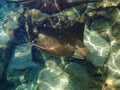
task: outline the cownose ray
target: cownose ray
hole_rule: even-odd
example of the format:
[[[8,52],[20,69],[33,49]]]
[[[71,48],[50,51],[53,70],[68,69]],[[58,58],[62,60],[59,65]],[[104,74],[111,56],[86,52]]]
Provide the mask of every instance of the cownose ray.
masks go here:
[[[84,27],[85,23],[84,22],[83,17],[81,17],[80,22],[77,22],[73,25],[69,27],[65,28],[65,30],[61,30],[52,28],[44,27],[44,23],[41,25],[35,26],[32,31],[33,32],[29,31],[30,37],[32,44],[32,46],[37,47],[37,49],[45,52],[50,54],[54,56],[70,56],[83,59],[89,52],[88,48],[83,44],[83,39]],[[29,28],[31,28],[30,26]]]
[[[1,2],[8,3],[19,3],[23,5],[24,7],[28,7],[32,9],[37,9],[43,12],[43,13],[52,14],[59,12],[68,8],[74,7],[81,4],[93,3],[94,2],[100,2],[104,0],[17,0],[11,1],[7,0],[9,1],[3,1]]]

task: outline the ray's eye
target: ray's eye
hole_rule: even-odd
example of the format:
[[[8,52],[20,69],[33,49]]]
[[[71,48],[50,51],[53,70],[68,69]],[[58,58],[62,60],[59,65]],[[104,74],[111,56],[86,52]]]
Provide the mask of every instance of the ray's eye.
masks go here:
[[[108,86],[105,82],[104,86],[107,87]]]
[[[34,39],[32,42],[31,40],[31,43],[35,43]]]
[[[107,88],[104,90],[112,90],[108,85],[106,82],[104,85],[104,88]]]
[[[37,44],[37,40],[32,40],[31,43],[35,44],[36,42]]]

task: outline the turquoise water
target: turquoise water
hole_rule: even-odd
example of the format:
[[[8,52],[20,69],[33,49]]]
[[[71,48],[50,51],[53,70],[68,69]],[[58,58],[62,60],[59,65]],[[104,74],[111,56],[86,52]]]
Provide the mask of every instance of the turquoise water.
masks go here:
[[[80,28],[86,27],[82,30],[85,32],[82,34],[78,30],[80,29],[76,26],[76,22],[80,22],[82,21],[80,17],[82,12],[81,5],[73,8],[63,10],[62,12],[51,15],[39,11],[41,10],[25,8],[20,4],[6,3],[0,3],[0,90],[109,90],[107,89],[116,90],[120,90],[119,86],[120,84],[119,79],[120,73],[119,69],[120,69],[119,51],[120,32],[119,34],[120,28],[120,4],[119,0],[112,1],[106,0],[102,0],[104,1],[100,3],[88,4],[88,5],[84,12],[85,20],[85,26]],[[88,48],[90,52],[84,58],[76,57],[78,58],[69,56],[63,57],[58,56],[47,53],[35,47],[32,47],[32,44],[40,40],[39,45],[43,46],[46,45],[50,46],[51,45],[60,45],[55,37],[54,39],[55,42],[52,42],[53,38],[49,37],[45,37],[52,35],[58,36],[62,33],[58,33],[61,29],[67,31],[61,31],[65,36],[60,38],[66,40],[61,44],[67,44],[65,43],[72,40],[71,36],[73,35],[69,31],[69,29],[74,28],[73,30],[78,33],[77,35],[81,38],[83,34],[83,40],[84,45]],[[36,27],[39,27],[42,33],[38,34]],[[79,52],[83,54],[82,50],[78,49],[77,53]],[[33,42],[34,38],[36,39],[37,36],[37,40]],[[66,28],[69,28],[68,33]],[[72,44],[75,44],[74,39]],[[66,48],[63,52],[64,53],[66,52]],[[71,49],[70,46],[67,50]],[[69,37],[71,39],[65,39]],[[103,7],[102,10],[99,8]],[[68,47],[71,43],[67,45]],[[52,49],[54,48],[48,47]],[[87,5],[82,5],[85,6]]]

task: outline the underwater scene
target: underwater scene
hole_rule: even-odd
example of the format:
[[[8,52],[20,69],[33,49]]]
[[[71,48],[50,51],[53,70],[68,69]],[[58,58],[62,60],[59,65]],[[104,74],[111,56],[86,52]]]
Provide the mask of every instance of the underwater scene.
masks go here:
[[[120,0],[0,0],[0,90],[120,90]]]

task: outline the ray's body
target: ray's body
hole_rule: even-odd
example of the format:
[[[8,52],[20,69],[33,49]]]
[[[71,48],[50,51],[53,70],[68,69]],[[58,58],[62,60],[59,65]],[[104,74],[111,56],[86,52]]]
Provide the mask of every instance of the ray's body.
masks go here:
[[[44,23],[40,25],[36,26],[29,31],[32,44],[32,46],[34,46],[38,48],[38,49],[48,53],[55,56],[73,56],[79,58],[84,58],[89,52],[89,51],[85,45],[84,46],[83,41],[84,25],[86,23],[82,22],[76,22],[75,24],[69,27],[64,29],[65,30],[60,30],[48,27],[44,27]],[[31,24],[29,24],[30,29],[31,28]],[[34,34],[34,30],[36,31],[37,29],[37,33],[35,32]]]

